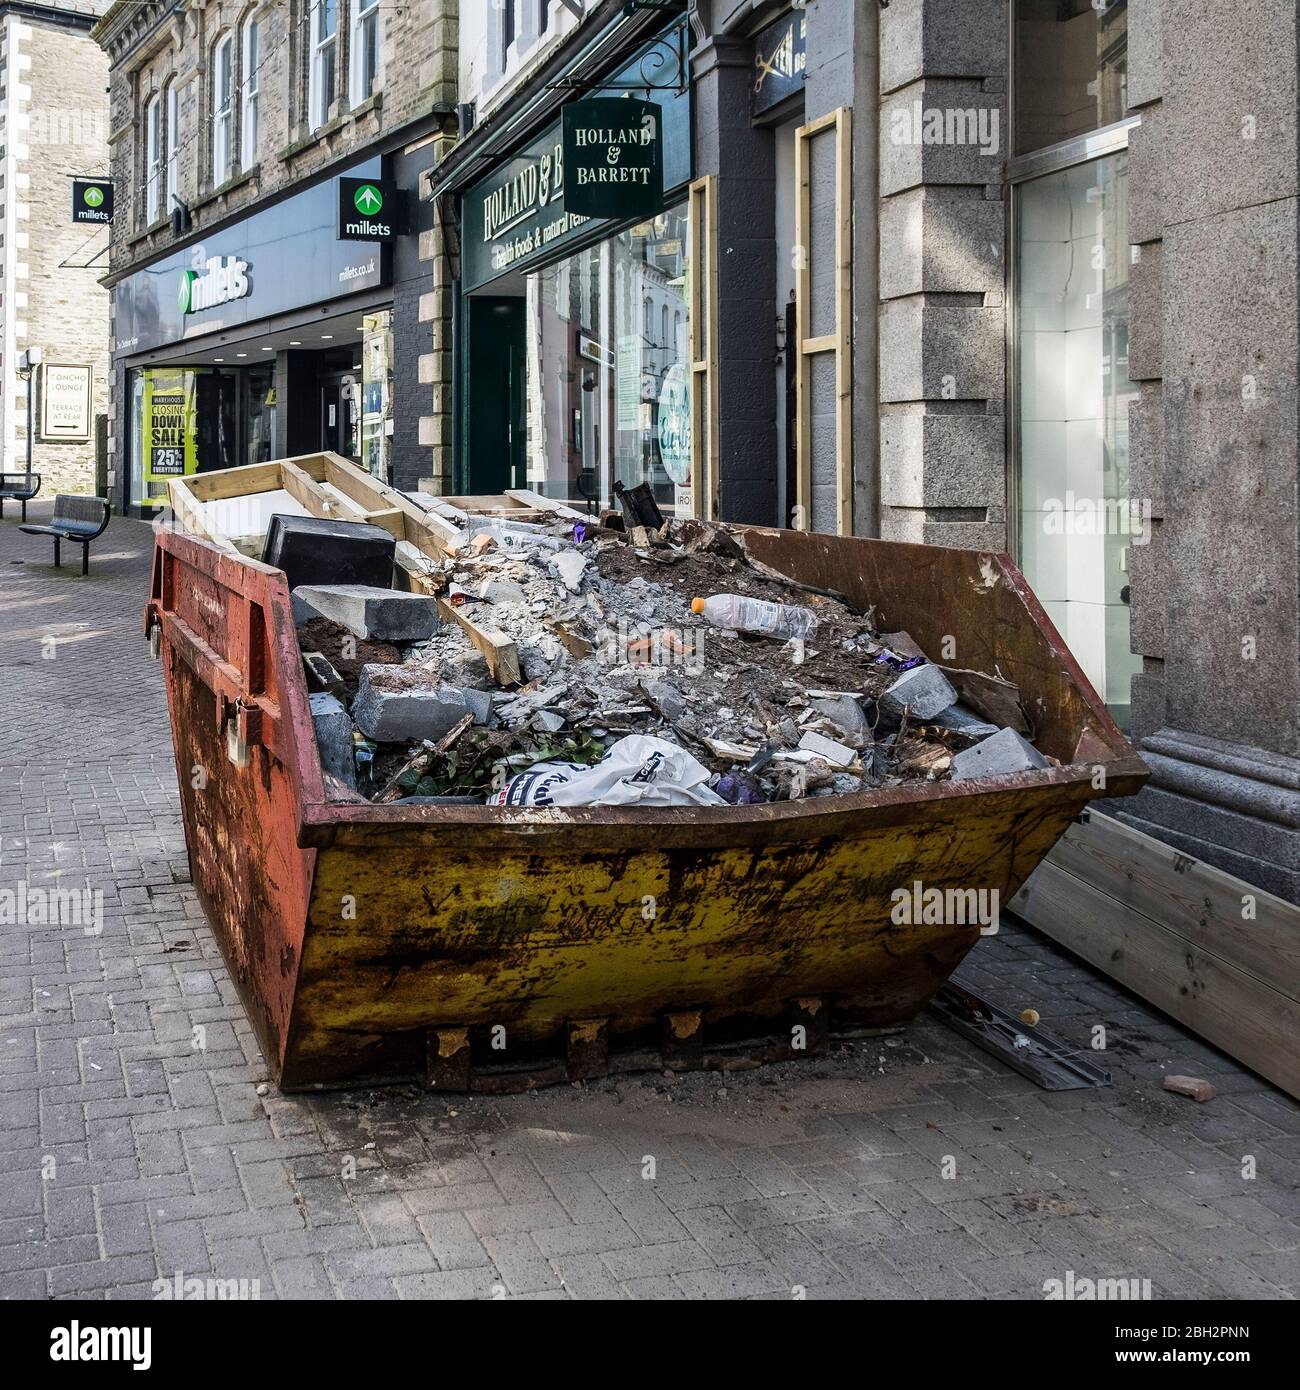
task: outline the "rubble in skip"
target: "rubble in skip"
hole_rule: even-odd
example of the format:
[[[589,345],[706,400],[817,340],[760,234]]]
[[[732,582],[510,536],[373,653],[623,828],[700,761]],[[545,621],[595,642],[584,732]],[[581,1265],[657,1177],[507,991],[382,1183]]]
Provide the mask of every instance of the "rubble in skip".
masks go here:
[[[905,633],[886,633],[842,595],[795,582],[748,554],[743,531],[692,519],[622,527],[616,514],[595,521],[559,516],[548,525],[473,516],[443,558],[420,557],[432,595],[353,585],[304,585],[293,592],[300,647],[330,795],[392,803],[472,803],[514,806],[737,806],[872,793],[907,783],[994,777],[1047,769],[1016,689],[994,675],[940,667]]]

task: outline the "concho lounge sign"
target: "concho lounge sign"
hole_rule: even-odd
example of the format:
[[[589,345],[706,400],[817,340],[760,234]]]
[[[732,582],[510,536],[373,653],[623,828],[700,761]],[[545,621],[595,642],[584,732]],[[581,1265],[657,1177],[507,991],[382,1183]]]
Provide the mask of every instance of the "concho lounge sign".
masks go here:
[[[659,210],[663,194],[662,127],[660,107],[648,101],[631,98],[596,97],[573,102],[562,111],[563,161],[567,174],[566,205],[570,212],[592,217],[611,218],[643,217]]]

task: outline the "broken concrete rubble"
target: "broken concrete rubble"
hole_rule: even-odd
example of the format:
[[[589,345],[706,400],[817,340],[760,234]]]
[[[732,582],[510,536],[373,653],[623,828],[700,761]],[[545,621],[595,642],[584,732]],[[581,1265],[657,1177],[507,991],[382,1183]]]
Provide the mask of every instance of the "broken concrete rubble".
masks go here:
[[[952,761],[950,776],[954,780],[982,777],[1002,776],[1035,769],[1044,769],[1050,767],[1048,760],[1031,744],[1012,729],[1007,728],[956,754]]]
[[[440,624],[435,600],[425,595],[359,585],[302,586],[293,591],[293,597],[315,613],[340,623],[358,638],[395,642],[425,640],[438,630]]]
[[[924,664],[904,672],[890,685],[881,698],[881,704],[893,713],[901,714],[906,709],[913,720],[924,722],[934,718],[957,701],[957,693],[937,666]]]
[[[323,771],[337,778],[350,790],[357,790],[352,721],[344,705],[332,693],[320,692],[309,696],[310,709]]]
[[[904,632],[882,640],[866,614],[831,590],[801,584],[748,557],[742,532],[700,521],[668,521],[643,547],[634,546],[632,532],[566,519],[535,523],[472,516],[457,518],[466,540],[412,579],[432,592],[420,595],[318,585],[297,596],[327,614],[299,630],[304,651],[326,650],[349,690],[360,675],[350,715],[369,765],[362,786],[388,800],[469,796],[480,803],[515,775],[541,763],[588,769],[632,738],[657,740],[686,754],[705,772],[687,800],[719,805],[854,794],[917,779],[997,775],[1010,765],[1047,766],[1039,753],[995,741],[1012,732],[958,701],[959,691]],[[791,642],[709,625],[691,607],[698,595],[733,595],[785,609],[806,608],[816,619],[815,641]],[[321,627],[389,636],[388,656],[348,667]],[[443,622],[426,631],[386,604],[441,606]],[[1004,707],[1019,709],[1016,687],[984,677]],[[312,658],[308,685],[325,686],[329,672]],[[977,673],[964,673],[963,692],[986,693]],[[474,720],[442,751],[438,743],[468,718]],[[596,782],[571,776],[568,798]],[[516,665],[504,677],[499,654],[508,649]]]
[[[369,666],[363,668],[357,696],[352,708],[352,717],[363,734],[379,743],[415,739],[437,739],[446,733],[468,713],[487,720],[491,711],[491,695],[481,691],[469,692],[441,682],[433,683],[426,677],[414,676],[406,666]]]

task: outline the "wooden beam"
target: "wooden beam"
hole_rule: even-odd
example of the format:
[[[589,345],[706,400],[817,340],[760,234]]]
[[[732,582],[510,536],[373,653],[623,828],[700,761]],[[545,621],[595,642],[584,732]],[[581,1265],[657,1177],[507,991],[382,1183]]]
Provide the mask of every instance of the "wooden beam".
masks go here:
[[[491,675],[500,686],[516,685],[522,679],[516,644],[503,633],[493,628],[479,626],[471,620],[457,607],[439,596],[437,603],[440,615],[444,622],[455,623],[462,627],[473,644],[485,658]]]
[[[187,475],[184,481],[197,501],[204,502],[276,490],[281,487],[279,461],[249,465],[225,470]]]
[[[1300,1003],[1201,947],[1174,928],[1130,909],[1091,884],[1060,867],[1049,857],[1040,864],[1010,906],[1043,932],[1294,1097],[1300,1098]]]
[[[551,512],[564,517],[585,522],[595,520],[590,516],[555,499],[549,498],[529,489],[506,489],[504,495],[533,509]]]
[[[1051,863],[1102,891],[1122,910],[1148,918],[1300,1003],[1300,909],[1103,814],[1090,811],[1087,822],[1071,825],[1050,854]]]

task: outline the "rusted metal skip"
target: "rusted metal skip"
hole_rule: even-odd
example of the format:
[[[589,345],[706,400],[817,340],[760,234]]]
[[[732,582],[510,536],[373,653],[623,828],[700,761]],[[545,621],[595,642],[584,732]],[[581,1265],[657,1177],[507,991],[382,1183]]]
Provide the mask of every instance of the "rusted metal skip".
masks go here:
[[[480,806],[402,806],[326,799],[284,575],[198,538],[159,529],[146,625],[164,663],[191,871],[276,1081],[285,1088],[414,1077],[439,1090],[510,1090],[602,1075],[642,1059],[679,1069],[824,1054],[835,1027],[896,1028],[917,1014],[979,938],[980,923],[899,920],[898,889],[987,890],[1005,904],[1070,822],[1097,795],[1131,795],[1148,775],[1006,556],[790,532],[750,531],[753,552],[798,580],[835,589],[929,647],[953,635],[959,666],[1000,676],[1018,686],[1041,748],[1064,766],[1006,778],[915,784],[841,797],[735,808],[534,810]],[[730,1059],[713,1046],[740,1035],[752,1043]]]

